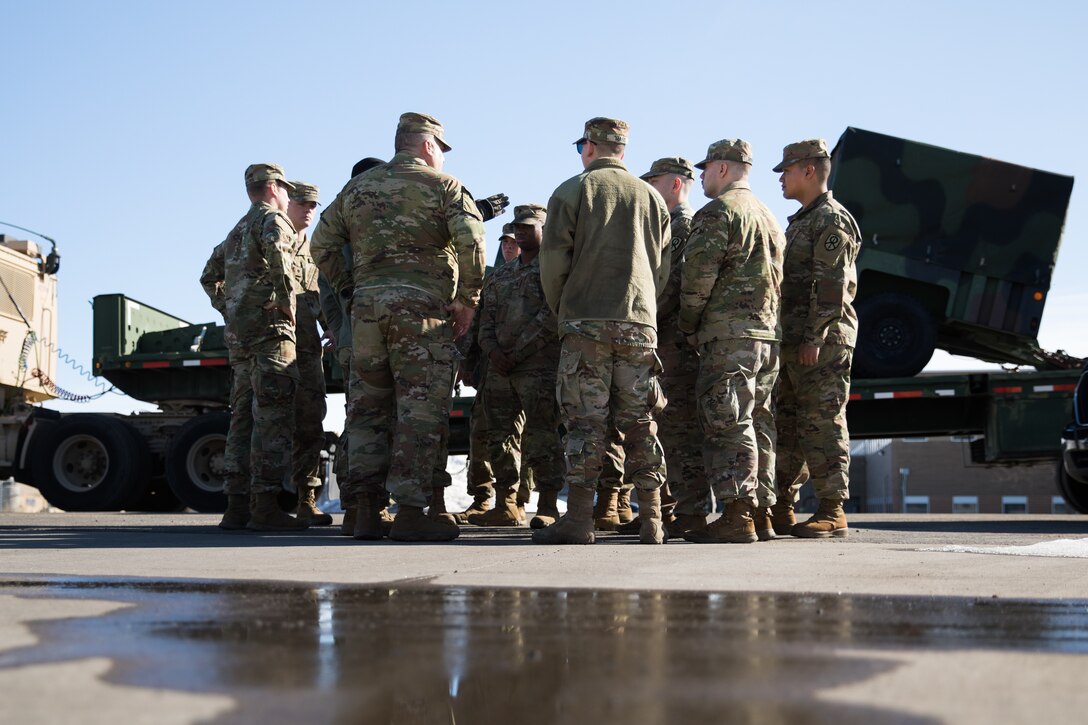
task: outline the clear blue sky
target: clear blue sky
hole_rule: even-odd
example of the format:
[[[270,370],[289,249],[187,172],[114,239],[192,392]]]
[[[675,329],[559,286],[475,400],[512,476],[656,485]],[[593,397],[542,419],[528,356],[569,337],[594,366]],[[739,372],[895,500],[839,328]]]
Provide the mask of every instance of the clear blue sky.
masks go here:
[[[515,202],[545,202],[556,185],[581,169],[570,143],[592,115],[618,116],[632,124],[627,166],[640,174],[657,157],[679,154],[698,161],[710,142],[725,137],[744,137],[755,147],[754,189],[783,220],[797,205],[782,199],[773,166],[786,142],[821,135],[833,143],[848,124],[1074,176],[1088,163],[1083,36],[1088,20],[1085,4],[1072,2],[754,3],[499,3],[213,2],[37,2],[0,4],[4,43],[0,74],[0,218],[56,237],[63,257],[60,279],[60,342],[65,351],[88,364],[91,356],[91,297],[118,291],[197,323],[217,319],[196,282],[209,251],[247,210],[241,173],[249,163],[274,160],[292,177],[319,184],[327,201],[341,188],[354,161],[369,155],[389,158],[398,114],[411,109],[439,117],[454,148],[445,167],[480,197],[502,190]],[[1088,207],[1083,184],[1076,184],[1040,342],[1088,356],[1085,330]],[[980,363],[938,354],[931,368],[978,368]],[[83,392],[94,389],[69,371],[59,370],[60,384]],[[488,224],[489,260],[502,223],[510,213]]]

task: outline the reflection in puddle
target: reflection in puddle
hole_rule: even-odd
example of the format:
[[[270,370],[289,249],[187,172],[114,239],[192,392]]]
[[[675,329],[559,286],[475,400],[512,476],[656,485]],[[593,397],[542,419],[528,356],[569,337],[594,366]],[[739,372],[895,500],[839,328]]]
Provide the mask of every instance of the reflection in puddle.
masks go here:
[[[241,706],[219,722],[251,721],[263,717],[338,722],[449,723],[654,722],[675,722],[698,718],[736,722],[929,722],[899,713],[814,699],[821,691],[866,680],[897,667],[885,658],[865,658],[864,648],[985,649],[1088,653],[1088,609],[1083,602],[1038,602],[936,598],[926,599],[822,595],[443,588],[420,585],[372,587],[205,583],[66,582],[0,582],[0,592],[25,596],[76,596],[132,602],[139,606],[98,618],[34,624],[40,645],[0,653],[0,668],[103,655],[116,663],[109,679],[134,685],[231,694]]]

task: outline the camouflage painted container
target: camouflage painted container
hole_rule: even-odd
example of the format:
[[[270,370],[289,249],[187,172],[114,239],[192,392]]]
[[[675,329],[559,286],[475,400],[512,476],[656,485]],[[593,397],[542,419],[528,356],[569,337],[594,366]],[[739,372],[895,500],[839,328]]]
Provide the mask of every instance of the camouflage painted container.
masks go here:
[[[928,361],[934,347],[992,362],[1031,365],[1047,369],[1077,367],[1074,359],[1040,350],[1036,340],[1057,256],[1073,178],[854,128],[847,128],[834,149],[830,184],[836,198],[855,215],[864,237],[858,261],[858,293],[859,339],[854,371],[856,377],[887,377],[915,375]]]

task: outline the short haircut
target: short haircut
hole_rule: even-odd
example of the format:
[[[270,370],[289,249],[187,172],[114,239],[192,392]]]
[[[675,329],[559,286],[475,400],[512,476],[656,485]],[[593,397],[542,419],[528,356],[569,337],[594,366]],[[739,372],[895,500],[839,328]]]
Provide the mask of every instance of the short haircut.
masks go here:
[[[352,168],[350,176],[354,177],[368,170],[384,163],[381,159],[370,157],[359,160]]]
[[[823,157],[819,158],[809,159],[807,163],[811,163],[814,168],[817,181],[823,183],[827,181],[829,177],[831,168],[831,162],[829,158]]]
[[[271,180],[262,180],[246,185],[247,194],[252,198],[256,198],[263,195],[265,187],[270,183],[272,183]]]
[[[420,132],[402,132],[396,134],[395,141],[395,150],[397,153],[416,150],[428,139],[433,138],[432,134]]]
[[[601,141],[595,141],[594,144],[602,151],[604,156],[619,156],[624,151],[625,145],[617,143]]]

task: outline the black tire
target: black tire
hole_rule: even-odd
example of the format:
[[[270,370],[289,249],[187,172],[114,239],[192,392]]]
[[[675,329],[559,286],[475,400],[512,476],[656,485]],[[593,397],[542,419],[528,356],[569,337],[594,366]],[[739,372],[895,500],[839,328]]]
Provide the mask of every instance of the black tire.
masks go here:
[[[921,371],[932,357],[936,343],[936,326],[928,310],[913,296],[897,293],[883,293],[862,300],[856,306],[859,323],[857,345],[853,360],[852,377],[860,378],[910,377]]]
[[[1088,484],[1078,481],[1070,476],[1061,462],[1057,467],[1057,480],[1059,491],[1069,507],[1078,513],[1088,514]]]
[[[168,447],[165,462],[166,477],[170,489],[180,502],[189,508],[202,513],[220,513],[226,510],[227,497],[223,492],[225,480],[225,448],[230,419],[229,412],[214,412],[201,415],[186,422],[172,439]]]
[[[51,505],[66,511],[118,511],[135,501],[147,490],[150,475],[150,455],[146,443],[136,431],[119,419],[99,414],[74,414],[45,429],[32,442],[31,458],[34,484]]]

